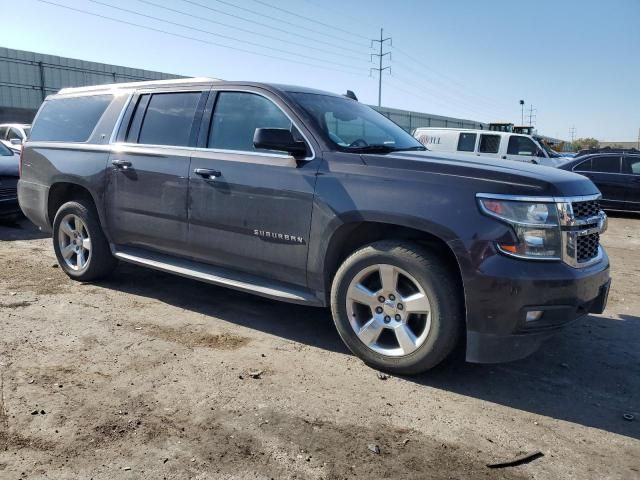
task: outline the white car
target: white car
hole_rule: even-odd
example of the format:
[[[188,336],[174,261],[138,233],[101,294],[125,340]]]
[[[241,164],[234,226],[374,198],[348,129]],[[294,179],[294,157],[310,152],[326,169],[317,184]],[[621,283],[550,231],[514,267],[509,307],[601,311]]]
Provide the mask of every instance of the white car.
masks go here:
[[[12,123],[10,124],[0,124],[0,142],[9,148],[17,152],[20,152],[23,144],[26,140],[30,131],[31,125],[27,124]]]
[[[565,163],[568,159],[551,157],[545,149],[533,138],[529,135],[506,132],[483,130],[447,128],[419,128],[414,131],[414,137],[433,152],[454,153],[464,155],[497,158],[507,160],[519,161],[555,167]]]

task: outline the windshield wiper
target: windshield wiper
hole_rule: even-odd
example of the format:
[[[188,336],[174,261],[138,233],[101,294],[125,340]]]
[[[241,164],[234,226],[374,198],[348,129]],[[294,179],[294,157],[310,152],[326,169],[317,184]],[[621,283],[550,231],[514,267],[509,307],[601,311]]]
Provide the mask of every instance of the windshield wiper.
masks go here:
[[[368,145],[359,147],[349,147],[345,148],[345,151],[356,153],[387,153],[395,151],[395,147],[389,145],[381,144],[372,144]]]
[[[419,145],[417,146],[408,147],[402,148],[395,148],[394,151],[425,151],[429,150],[425,147],[421,145]]]

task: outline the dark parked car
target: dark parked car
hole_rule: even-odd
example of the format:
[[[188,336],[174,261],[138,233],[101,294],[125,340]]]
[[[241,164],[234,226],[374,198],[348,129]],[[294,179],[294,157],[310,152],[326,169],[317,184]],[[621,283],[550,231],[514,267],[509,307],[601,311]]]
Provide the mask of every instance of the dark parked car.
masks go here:
[[[38,226],[53,233],[53,246],[61,268],[73,279],[90,282],[109,274],[120,260],[288,302],[331,308],[337,330],[348,347],[368,364],[394,373],[413,374],[436,366],[464,339],[469,362],[496,362],[522,358],[536,350],[542,341],[571,321],[592,312],[603,312],[609,289],[609,260],[598,239],[606,227],[606,217],[599,207],[600,194],[591,181],[573,173],[526,163],[470,157],[456,158],[430,152],[393,122],[352,98],[300,87],[202,79],[180,80],[65,89],[43,102],[24,148],[19,194],[22,210]]]
[[[591,179],[598,188],[602,194],[601,204],[604,209],[614,210],[640,212],[640,151],[634,149],[630,150],[620,150],[604,149],[600,151],[592,151],[582,154],[558,168],[575,172]]]
[[[0,143],[0,221],[6,222],[13,219],[20,214],[20,209],[17,196],[17,185],[19,174],[19,157],[10,149]]]

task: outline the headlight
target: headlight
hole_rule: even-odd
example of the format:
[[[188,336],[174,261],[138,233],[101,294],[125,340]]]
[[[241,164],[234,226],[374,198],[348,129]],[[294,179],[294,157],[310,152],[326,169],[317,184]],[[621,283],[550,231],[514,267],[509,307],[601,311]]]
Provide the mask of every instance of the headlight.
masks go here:
[[[497,218],[511,226],[515,232],[518,240],[515,244],[498,243],[497,247],[503,252],[510,255],[527,258],[538,259],[556,260],[561,258],[561,237],[556,204],[531,201],[507,200],[499,198],[492,198],[488,194],[478,198],[481,210],[486,214]]]

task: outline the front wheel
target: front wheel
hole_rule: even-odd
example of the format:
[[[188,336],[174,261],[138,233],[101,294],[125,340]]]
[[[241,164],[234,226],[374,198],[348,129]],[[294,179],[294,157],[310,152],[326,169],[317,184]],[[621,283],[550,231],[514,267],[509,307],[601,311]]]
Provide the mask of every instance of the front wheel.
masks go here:
[[[463,301],[456,277],[447,264],[438,255],[407,242],[380,241],[361,248],[346,259],[336,274],[333,282],[331,304],[334,321],[341,337],[350,350],[372,367],[398,374],[416,374],[434,367],[450,354],[458,341],[463,321]]]
[[[92,203],[80,200],[68,202],[62,205],[56,214],[53,224],[53,243],[58,263],[68,276],[75,280],[82,281],[93,281],[104,277],[113,271],[117,262],[111,253],[108,242],[101,228],[97,214]]]

